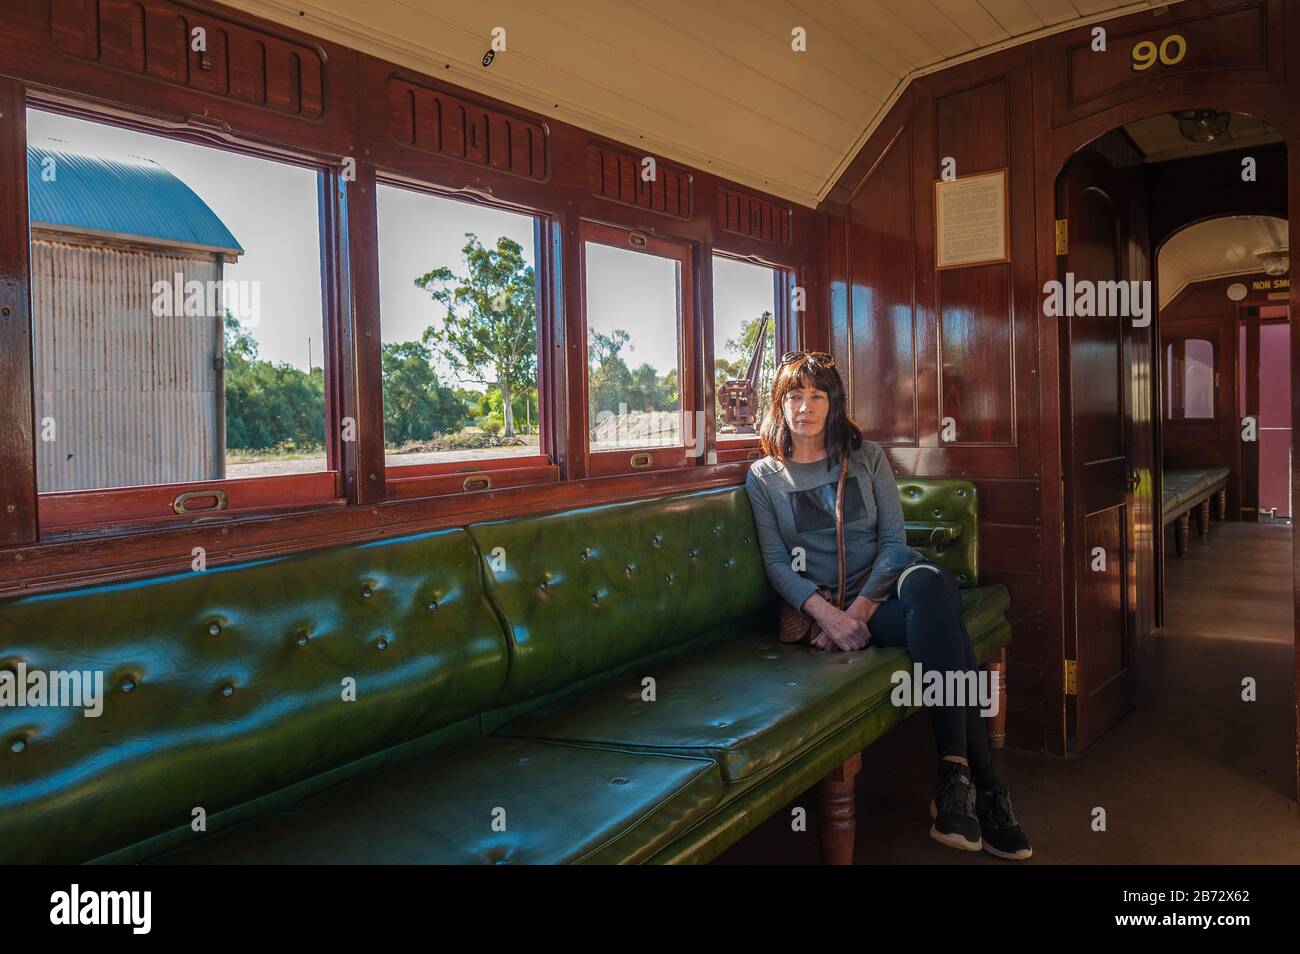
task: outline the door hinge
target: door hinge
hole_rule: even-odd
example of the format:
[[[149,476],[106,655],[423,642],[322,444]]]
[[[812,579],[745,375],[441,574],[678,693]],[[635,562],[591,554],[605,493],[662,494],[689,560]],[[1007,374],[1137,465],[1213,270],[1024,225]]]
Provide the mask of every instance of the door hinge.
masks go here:
[[[1065,695],[1077,695],[1077,664],[1075,660],[1065,659]]]
[[[1068,219],[1057,219],[1055,222],[1055,254],[1058,256],[1068,254]]]

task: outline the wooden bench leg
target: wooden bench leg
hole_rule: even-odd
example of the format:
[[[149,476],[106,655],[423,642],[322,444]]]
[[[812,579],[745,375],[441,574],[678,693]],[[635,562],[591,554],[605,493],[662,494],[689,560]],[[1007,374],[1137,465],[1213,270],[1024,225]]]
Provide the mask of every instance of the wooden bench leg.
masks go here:
[[[1226,521],[1227,517],[1227,491],[1225,489],[1217,493],[1217,513],[1219,521]]]
[[[1007,695],[1006,676],[1007,648],[1003,646],[996,661],[990,661],[987,665],[988,671],[997,673],[998,710],[997,715],[990,719],[989,734],[989,743],[991,749],[1000,749],[1005,746],[1006,730]]]
[[[826,776],[818,785],[819,830],[824,864],[852,865],[856,825],[855,780],[861,770],[862,756],[860,751]]]
[[[1211,510],[1211,502],[1209,496],[1198,505],[1198,537],[1203,537],[1208,534]]]
[[[1190,520],[1190,512],[1185,512],[1176,519],[1175,530],[1175,534],[1176,552],[1179,557],[1183,556],[1187,550],[1189,542]]]

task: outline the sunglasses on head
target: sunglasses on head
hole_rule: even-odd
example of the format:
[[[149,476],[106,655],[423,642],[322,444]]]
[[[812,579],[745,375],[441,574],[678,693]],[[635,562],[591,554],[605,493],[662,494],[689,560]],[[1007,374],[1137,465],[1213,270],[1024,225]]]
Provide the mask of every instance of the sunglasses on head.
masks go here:
[[[786,352],[781,359],[780,366],[784,365],[803,357],[809,358],[816,362],[825,366],[834,366],[835,362],[833,358],[829,353],[817,351],[809,351],[800,350]]]

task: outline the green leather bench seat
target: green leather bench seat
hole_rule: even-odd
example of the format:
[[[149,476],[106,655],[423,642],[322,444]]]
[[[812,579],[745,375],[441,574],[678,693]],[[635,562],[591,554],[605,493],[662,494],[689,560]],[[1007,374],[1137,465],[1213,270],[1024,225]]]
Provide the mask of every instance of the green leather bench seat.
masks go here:
[[[826,655],[772,639],[777,599],[766,578],[744,487],[729,487],[491,523],[122,584],[0,601],[0,668],[104,670],[106,697],[101,718],[84,719],[79,709],[0,707],[0,863],[157,860],[504,863],[704,861],[907,715],[888,701],[891,672],[912,665],[901,648]],[[983,661],[1010,638],[1005,587],[979,585],[977,493],[965,480],[900,480],[908,538],[961,582],[964,619]],[[646,675],[656,678],[656,702],[640,702]],[[206,833],[190,829],[197,808],[210,819]],[[491,830],[495,808],[505,809],[506,831]],[[343,698],[347,681],[355,680],[355,702]]]
[[[486,738],[440,751],[351,780],[278,811],[271,812],[153,859],[164,864],[254,863],[269,860],[284,864],[536,864],[641,862],[668,843],[721,797],[722,782],[712,760],[665,757],[508,738]]]
[[[1185,511],[1200,500],[1217,489],[1226,481],[1230,473],[1229,468],[1213,467],[1215,468],[1167,470],[1163,472],[1163,512],[1167,523],[1180,512]]]
[[[912,658],[901,648],[870,648],[858,653],[824,653],[782,643],[769,637],[735,639],[602,687],[575,700],[566,699],[508,723],[497,734],[571,742],[716,759],[728,783],[744,782],[759,777],[824,735],[878,705],[891,705],[892,675],[898,669],[911,670]],[[964,601],[980,611],[969,616],[982,630],[970,634],[982,663],[1009,638],[1009,629],[999,616],[1011,604],[1005,587],[995,586],[972,592]],[[644,700],[642,679],[646,676],[655,678],[655,700]]]
[[[0,708],[0,863],[84,861],[171,829],[189,830],[194,808],[213,814],[476,714],[494,701],[507,680],[509,659],[500,625],[481,587],[479,555],[464,528],[140,581],[9,600],[0,605],[0,669],[104,671],[103,715],[86,719],[79,708]],[[344,679],[355,679],[356,701],[344,701]]]
[[[486,589],[501,617],[511,649],[511,668],[501,705],[538,696],[694,638],[724,620],[748,617],[776,604],[763,567],[747,495],[742,487],[677,495],[538,516],[474,524],[468,527],[484,557]]]

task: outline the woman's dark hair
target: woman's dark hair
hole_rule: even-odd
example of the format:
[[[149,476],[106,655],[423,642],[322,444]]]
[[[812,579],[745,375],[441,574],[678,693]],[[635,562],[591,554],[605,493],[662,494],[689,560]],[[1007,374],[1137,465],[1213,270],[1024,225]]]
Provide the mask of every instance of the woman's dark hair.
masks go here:
[[[847,412],[845,390],[839,373],[834,364],[809,353],[805,353],[778,367],[773,385],[767,414],[760,428],[760,442],[763,453],[783,461],[792,453],[792,440],[784,412],[784,398],[791,389],[810,387],[824,391],[828,397],[829,408],[825,426],[825,441],[828,470],[839,465],[841,458],[859,448],[863,443],[862,431]]]

